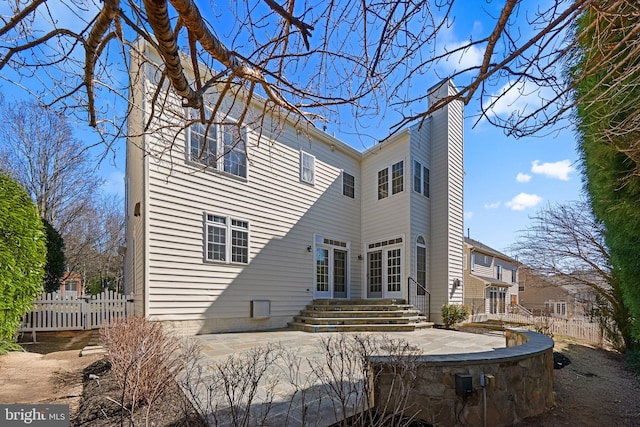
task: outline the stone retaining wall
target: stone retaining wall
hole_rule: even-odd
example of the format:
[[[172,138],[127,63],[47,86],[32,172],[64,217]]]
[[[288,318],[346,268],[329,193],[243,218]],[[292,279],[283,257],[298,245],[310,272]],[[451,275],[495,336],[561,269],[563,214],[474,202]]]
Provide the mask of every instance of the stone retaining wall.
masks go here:
[[[506,330],[507,347],[488,352],[442,355],[424,355],[417,358],[417,374],[415,378],[406,379],[400,387],[398,380],[394,381],[393,369],[386,356],[371,357],[374,392],[372,401],[376,408],[386,407],[396,407],[397,402],[389,406],[388,402],[399,396],[407,396],[405,414],[435,426],[509,426],[527,417],[540,414],[553,405],[553,340],[544,335],[524,330]],[[470,374],[472,379],[472,395],[464,397],[456,395],[455,384],[455,374]],[[398,389],[408,384],[412,387],[408,394]],[[487,386],[483,389],[480,379],[483,374],[487,380]]]

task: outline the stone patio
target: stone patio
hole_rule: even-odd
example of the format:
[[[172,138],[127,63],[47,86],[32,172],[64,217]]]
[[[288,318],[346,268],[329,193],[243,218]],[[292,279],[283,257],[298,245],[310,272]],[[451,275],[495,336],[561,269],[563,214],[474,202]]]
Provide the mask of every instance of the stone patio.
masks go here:
[[[503,333],[474,334],[440,329],[423,329],[410,332],[369,333],[365,332],[336,334],[332,333],[308,333],[290,330],[199,335],[189,338],[200,344],[202,357],[198,363],[200,378],[206,380],[198,387],[193,387],[192,401],[204,408],[211,418],[211,425],[235,426],[244,422],[246,426],[329,426],[344,418],[364,409],[362,372],[353,368],[354,358],[347,357],[340,361],[340,354],[336,354],[330,362],[335,369],[331,371],[322,342],[328,339],[337,340],[342,336],[348,338],[356,335],[364,339],[378,339],[403,340],[419,349],[420,354],[437,355],[483,352],[506,347]],[[265,371],[257,385],[250,405],[246,405],[247,395],[252,393],[252,379],[263,367]],[[218,374],[224,370],[227,378],[233,376],[234,389]],[[234,410],[230,409],[229,399],[245,403],[234,405]],[[230,356],[241,363],[228,363]],[[337,377],[336,370],[344,369]],[[271,348],[270,354],[264,349]]]

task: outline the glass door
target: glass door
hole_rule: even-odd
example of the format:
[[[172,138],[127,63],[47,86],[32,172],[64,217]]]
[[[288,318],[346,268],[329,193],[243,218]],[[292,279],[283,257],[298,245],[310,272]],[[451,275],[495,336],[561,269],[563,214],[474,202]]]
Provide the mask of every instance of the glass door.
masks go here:
[[[382,283],[383,279],[382,272],[382,259],[383,251],[376,251],[367,253],[367,276],[368,280],[367,294],[367,298],[382,298]]]
[[[329,286],[329,250],[325,248],[316,248],[315,267],[316,282],[315,293],[315,298],[331,298],[331,294]]]
[[[333,280],[333,298],[347,298],[347,251],[343,250],[335,249],[332,252],[333,258],[333,272],[332,276]]]

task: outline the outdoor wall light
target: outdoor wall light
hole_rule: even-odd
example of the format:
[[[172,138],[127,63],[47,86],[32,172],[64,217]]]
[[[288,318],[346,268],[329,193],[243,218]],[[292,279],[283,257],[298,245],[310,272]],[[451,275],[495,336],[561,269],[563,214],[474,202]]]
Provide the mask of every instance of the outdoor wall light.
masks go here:
[[[307,250],[310,254],[312,251],[312,246],[308,246],[307,249]]]
[[[457,278],[453,280],[453,285],[454,289],[459,287],[460,285],[460,279]]]
[[[363,257],[360,253],[357,258],[358,258],[358,260],[362,261],[363,259]]]

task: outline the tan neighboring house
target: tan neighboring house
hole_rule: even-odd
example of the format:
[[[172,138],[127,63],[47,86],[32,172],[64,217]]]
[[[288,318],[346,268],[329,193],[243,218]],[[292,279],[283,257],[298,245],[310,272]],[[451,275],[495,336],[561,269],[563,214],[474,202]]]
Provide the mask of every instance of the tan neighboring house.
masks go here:
[[[61,280],[61,284],[60,288],[58,292],[61,297],[79,297],[83,295],[83,284],[82,277],[79,273],[73,272],[65,272]]]
[[[510,257],[478,241],[464,237],[464,303],[472,310],[472,314],[501,314],[512,312],[519,307],[519,287],[518,283],[519,273],[519,265],[517,261]]]
[[[572,280],[568,278],[547,277],[539,274],[528,268],[521,268],[520,275],[520,304],[535,315],[549,315],[555,317],[582,319],[588,317],[595,301],[595,294],[592,289],[576,280]]]
[[[409,296],[411,280],[420,282],[430,295],[432,321],[440,322],[440,307],[446,303],[462,303],[463,242],[463,104],[457,100],[432,115],[426,122],[397,132],[363,152],[318,129],[287,117],[275,121],[269,114],[258,124],[251,122],[240,127],[215,122],[208,132],[198,123],[185,127],[174,140],[163,140],[160,133],[144,133],[151,111],[160,111],[152,106],[160,74],[153,64],[159,61],[147,44],[145,61],[132,57],[131,74],[138,77],[131,90],[133,108],[128,121],[126,172],[126,230],[125,293],[135,295],[135,314],[167,322],[185,334],[282,328],[315,299],[425,299],[425,291]],[[450,81],[443,81],[431,88],[422,88],[431,103],[458,92]],[[228,116],[240,120],[237,104],[223,97],[221,104]],[[214,89],[210,89],[204,103],[212,106],[219,100]],[[262,101],[254,97],[250,107],[257,112],[266,111]],[[179,119],[168,110],[162,116],[163,123],[174,123]],[[180,107],[179,98],[156,100]],[[183,64],[188,73],[192,63]]]

